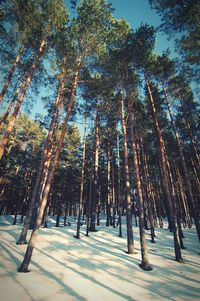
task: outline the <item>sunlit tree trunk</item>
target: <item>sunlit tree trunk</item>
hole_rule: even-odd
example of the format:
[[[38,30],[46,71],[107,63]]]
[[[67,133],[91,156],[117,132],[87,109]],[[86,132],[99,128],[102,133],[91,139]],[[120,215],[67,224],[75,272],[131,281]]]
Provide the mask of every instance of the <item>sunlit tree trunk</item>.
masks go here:
[[[127,240],[128,254],[133,254],[135,253],[134,246],[133,234],[132,225],[132,219],[131,200],[130,181],[129,169],[128,160],[128,155],[127,136],[126,125],[125,121],[124,104],[123,86],[121,82],[120,87],[120,94],[121,114],[121,120],[123,133],[124,151],[124,161],[126,190],[126,212],[127,232]]]
[[[121,194],[121,190],[120,171],[120,159],[119,142],[119,134],[117,134],[117,200],[118,216],[119,235],[119,237],[122,237],[122,205]]]
[[[8,144],[9,138],[10,135],[13,129],[18,113],[20,109],[25,95],[32,78],[34,72],[38,63],[40,57],[43,51],[44,46],[46,42],[46,38],[48,37],[45,37],[42,41],[39,48],[38,52],[30,69],[30,71],[25,83],[25,84],[20,95],[18,99],[13,113],[10,119],[5,133],[0,144],[0,160],[1,160],[5,151],[6,145]]]
[[[115,193],[115,176],[114,161],[114,155],[112,151],[112,222],[114,229],[115,227],[115,220],[116,208]]]
[[[173,210],[172,202],[170,192],[169,182],[168,175],[167,164],[165,154],[165,150],[163,138],[161,133],[160,128],[157,117],[157,114],[152,95],[150,86],[149,82],[146,77],[145,80],[149,96],[149,101],[150,103],[153,122],[157,136],[159,144],[160,157],[162,170],[163,174],[163,182],[165,191],[165,195],[168,207],[169,221],[171,225],[170,226],[172,229],[174,237],[175,258],[177,262],[183,262],[183,258],[182,260],[180,245],[178,231],[176,224],[175,212]]]
[[[96,111],[95,132],[95,150],[94,169],[93,177],[92,190],[91,209],[91,217],[89,231],[96,231],[95,225],[96,217],[96,203],[97,199],[98,177],[99,159],[99,118],[98,106],[97,104]]]
[[[200,242],[200,225],[196,207],[193,195],[188,172],[181,144],[177,129],[176,128],[176,127],[171,109],[166,89],[163,83],[163,88],[165,99],[167,105],[171,123],[173,129],[177,144],[179,153],[180,155],[181,162],[183,169],[184,174],[185,190],[186,195],[188,195],[191,207],[191,209],[195,224],[199,240]]]
[[[141,150],[142,148],[143,164],[144,174],[146,185],[147,197],[147,201],[149,217],[150,224],[151,230],[151,242],[154,243],[155,243],[155,236],[154,223],[154,219],[152,209],[153,205],[154,207],[153,200],[150,183],[150,179],[148,167],[147,158],[145,153],[144,150],[142,138],[140,135]]]
[[[80,66],[80,60],[76,68],[75,76],[71,92],[71,96],[69,102],[67,106],[66,114],[63,125],[62,130],[59,141],[52,164],[48,177],[45,188],[44,189],[42,199],[39,207],[38,212],[36,223],[31,235],[23,261],[18,271],[21,272],[27,272],[34,248],[38,234],[39,229],[41,224],[44,212],[47,202],[51,186],[55,171],[58,161],[62,146],[67,129],[67,125],[74,101],[75,97],[75,93],[77,85]]]
[[[2,90],[0,94],[0,103],[1,103],[6,92],[11,80],[15,70],[20,60],[22,54],[24,50],[24,47],[21,47],[19,52],[16,57],[12,67],[9,72],[8,76],[6,80]]]
[[[23,79],[18,86],[12,100],[9,105],[6,112],[5,113],[0,121],[0,131],[1,131],[11,111],[18,96],[21,88],[23,84]]]
[[[182,238],[182,234],[183,236],[180,220],[178,214],[179,214],[177,206],[177,202],[175,190],[174,186],[174,182],[171,170],[171,166],[170,165],[169,160],[170,159],[166,158],[168,169],[169,177],[171,184],[172,196],[173,200],[172,201],[173,209],[176,215],[177,219],[177,223],[176,228],[177,226],[177,232],[179,236],[180,246],[183,249],[185,249]]]
[[[37,176],[35,185],[33,190],[32,195],[26,216],[21,234],[17,244],[25,244],[28,231],[31,221],[32,214],[34,207],[35,204],[38,200],[38,194],[41,187],[44,182],[43,180],[48,171],[48,170],[50,163],[50,159],[52,152],[52,147],[54,131],[57,117],[61,101],[61,95],[63,87],[64,75],[64,70],[61,76],[58,88],[57,95],[54,105],[53,113],[50,126],[47,137],[44,150],[39,169]]]
[[[81,215],[83,211],[83,198],[84,180],[84,171],[85,165],[86,147],[86,125],[87,119],[86,114],[85,112],[84,121],[84,129],[83,146],[82,163],[81,176],[81,180],[80,195],[78,211],[77,229],[77,231],[75,237],[76,238],[80,239],[80,229]]]
[[[107,145],[107,213],[106,226],[108,226],[112,224],[111,207],[112,198],[111,183],[111,152],[110,145],[110,141],[108,138]]]
[[[89,197],[87,209],[87,214],[86,229],[86,236],[89,236],[89,231],[90,217],[91,207],[92,191],[92,186],[93,176],[92,163],[91,166],[91,173],[90,177],[89,192]]]
[[[145,233],[144,216],[144,202],[142,190],[142,184],[140,179],[140,175],[138,158],[137,153],[136,140],[133,125],[135,124],[134,119],[131,102],[128,89],[128,84],[126,79],[126,87],[128,104],[129,124],[130,136],[131,142],[132,156],[133,160],[134,172],[136,184],[138,195],[138,200],[139,222],[140,241],[141,249],[141,253],[142,261],[140,265],[140,267],[144,270],[151,270],[152,268],[149,263],[147,245]]]

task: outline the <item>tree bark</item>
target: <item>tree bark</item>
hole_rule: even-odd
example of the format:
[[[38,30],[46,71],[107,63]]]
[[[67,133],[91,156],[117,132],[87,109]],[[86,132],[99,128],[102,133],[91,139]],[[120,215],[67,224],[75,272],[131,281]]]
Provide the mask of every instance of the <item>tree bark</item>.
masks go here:
[[[167,164],[166,160],[164,147],[164,143],[160,128],[157,117],[157,114],[149,82],[145,76],[145,80],[149,96],[149,101],[150,103],[153,122],[157,136],[159,145],[160,158],[163,175],[163,181],[168,209],[169,221],[171,225],[170,226],[172,229],[174,237],[174,241],[175,257],[176,261],[181,263],[183,260],[181,254],[180,244],[179,240],[178,229],[176,224],[175,213],[173,210],[172,202],[171,200],[169,183],[168,176]]]
[[[72,88],[70,100],[67,107],[66,114],[61,133],[60,138],[55,154],[50,171],[47,178],[46,185],[44,189],[42,199],[39,207],[38,212],[36,223],[31,235],[27,248],[24,259],[18,271],[21,272],[27,272],[34,248],[38,234],[39,229],[41,224],[44,212],[47,202],[51,186],[55,171],[58,161],[62,146],[67,129],[67,125],[75,97],[75,93],[77,85],[78,78],[80,66],[80,60],[77,65],[76,69],[74,81]]]
[[[17,57],[16,57],[12,67],[9,72],[8,76],[6,80],[2,90],[0,94],[0,103],[1,103],[6,92],[11,80],[15,70],[20,60],[22,54],[24,50],[24,49],[23,45],[20,49],[19,53],[17,55]]]
[[[6,112],[5,113],[0,121],[0,133],[2,129],[4,125],[4,124],[6,121],[11,111],[18,96],[21,88],[23,84],[24,81],[22,80],[18,86],[12,100],[9,105]]]
[[[80,239],[80,223],[81,215],[83,211],[83,198],[84,180],[84,171],[85,165],[86,147],[86,125],[87,119],[86,114],[85,112],[84,121],[84,129],[83,146],[82,162],[81,179],[80,196],[79,203],[78,214],[77,227],[77,231],[75,237],[75,238]]]
[[[92,168],[92,163],[91,165],[91,174],[90,178],[89,191],[89,198],[88,203],[87,214],[86,229],[86,236],[89,236],[89,227],[90,217],[91,207],[92,191],[92,171],[93,173]]]
[[[130,97],[129,92],[127,80],[127,75],[126,78],[126,92],[128,103],[129,124],[130,134],[132,153],[133,163],[134,167],[134,171],[138,196],[138,200],[139,222],[140,241],[141,249],[141,253],[142,261],[140,265],[140,267],[144,270],[152,270],[152,268],[150,264],[149,263],[147,245],[145,233],[144,218],[144,202],[142,190],[142,184],[140,179],[140,175],[138,157],[137,153],[136,140],[133,126],[134,124],[134,119]]]
[[[119,226],[119,237],[122,237],[122,220],[121,216],[122,214],[122,210],[121,193],[121,189],[120,172],[120,160],[119,143],[119,134],[117,134],[117,200],[118,216],[118,223],[117,223]]]
[[[115,220],[116,208],[115,193],[115,176],[114,161],[114,156],[112,151],[112,220],[113,228],[115,228]]]
[[[20,109],[25,95],[28,87],[30,83],[34,72],[36,68],[38,62],[43,50],[46,40],[47,37],[45,36],[40,45],[38,52],[30,69],[29,75],[26,80],[25,84],[20,95],[18,99],[13,113],[10,119],[8,124],[7,129],[0,144],[0,160],[1,160],[4,154],[6,146],[7,146],[9,139],[9,137],[13,129],[18,113]]]
[[[171,184],[172,194],[173,201],[172,205],[173,203],[173,208],[174,212],[176,212],[177,218],[177,229],[178,227],[177,231],[179,236],[180,245],[181,249],[185,249],[182,238],[182,234],[183,236],[180,220],[178,215],[179,213],[177,211],[178,211],[177,204],[177,202],[175,190],[173,178],[171,170],[171,166],[170,165],[169,160],[170,159],[166,158],[168,168],[169,176]]]
[[[96,202],[97,196],[98,178],[99,159],[99,118],[98,105],[97,103],[96,112],[95,133],[95,159],[94,170],[92,188],[91,213],[91,217],[89,231],[93,232],[96,231],[95,225],[96,215]]]
[[[54,130],[58,113],[58,110],[60,106],[61,102],[61,95],[63,87],[64,75],[64,70],[61,75],[56,99],[54,104],[53,115],[52,117],[50,126],[47,137],[43,154],[41,161],[34,188],[31,199],[26,216],[20,238],[19,239],[17,243],[18,244],[25,244],[28,231],[31,221],[32,214],[34,207],[35,204],[38,200],[38,196],[41,189],[44,182],[42,179],[44,179],[47,174],[50,163],[50,158],[52,151],[52,146]]]
[[[200,226],[199,219],[197,214],[197,210],[194,199],[192,191],[192,188],[190,183],[189,176],[183,152],[180,140],[176,127],[173,116],[168,98],[167,92],[163,82],[163,90],[165,98],[165,100],[167,105],[171,123],[174,133],[178,148],[180,156],[181,162],[183,168],[184,174],[184,180],[185,184],[184,186],[186,195],[190,196],[189,197],[192,213],[194,220],[198,237],[198,238],[200,242]]]
[[[111,181],[111,154],[110,141],[108,138],[107,145],[107,213],[106,226],[112,225],[111,205],[112,201]]]
[[[131,200],[130,181],[129,169],[128,160],[128,155],[127,136],[126,125],[125,121],[124,104],[123,86],[121,82],[120,87],[120,94],[121,114],[121,118],[123,134],[124,150],[124,163],[125,171],[126,191],[126,212],[127,232],[127,238],[128,254],[133,254],[135,253],[134,246],[133,234],[132,225],[132,219]]]

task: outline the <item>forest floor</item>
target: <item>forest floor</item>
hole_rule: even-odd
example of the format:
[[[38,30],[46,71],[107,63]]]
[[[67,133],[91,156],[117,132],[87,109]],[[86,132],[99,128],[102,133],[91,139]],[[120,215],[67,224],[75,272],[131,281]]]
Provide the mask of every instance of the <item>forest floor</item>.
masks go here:
[[[13,216],[0,216],[0,301],[56,301],[89,300],[93,301],[146,300],[179,300],[183,301],[200,300],[200,263],[199,242],[194,228],[184,230],[185,237],[184,241],[186,249],[182,253],[185,263],[179,265],[174,259],[172,234],[165,228],[156,230],[156,244],[151,244],[149,230],[147,236],[150,262],[153,267],[152,271],[144,272],[139,266],[141,256],[140,254],[138,228],[134,227],[134,234],[136,255],[127,255],[126,250],[126,228],[123,224],[123,238],[118,237],[118,228],[105,227],[105,222],[103,221],[97,232],[90,233],[90,237],[85,236],[85,225],[81,227],[81,240],[74,238],[76,223],[72,218],[70,226],[56,228],[54,219],[50,218],[50,227],[46,229],[41,228],[32,260],[29,273],[18,273],[17,269],[21,264],[26,249],[26,245],[18,246],[14,243],[19,237],[22,225],[11,226]]]

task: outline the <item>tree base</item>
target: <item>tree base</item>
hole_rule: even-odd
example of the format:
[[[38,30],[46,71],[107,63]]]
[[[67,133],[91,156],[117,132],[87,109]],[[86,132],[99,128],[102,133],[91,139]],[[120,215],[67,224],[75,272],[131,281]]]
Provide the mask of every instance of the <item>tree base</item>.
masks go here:
[[[151,240],[150,241],[150,242],[155,244],[156,242],[157,241]]]
[[[80,239],[80,236],[74,235],[74,238],[79,239]]]
[[[90,232],[98,232],[98,230],[96,229],[89,229]]]
[[[146,271],[150,271],[154,269],[153,268],[150,264],[141,263],[140,265],[139,263],[139,267],[144,270]]]
[[[25,240],[19,240],[20,241],[16,242],[16,245],[24,245],[29,243]]]
[[[137,254],[137,252],[135,251],[125,251],[126,254],[133,255]]]
[[[181,264],[184,264],[185,263],[183,259],[181,258],[176,258],[175,261]]]
[[[21,265],[18,269],[18,272],[21,273],[27,273],[31,271],[26,268],[22,266]]]

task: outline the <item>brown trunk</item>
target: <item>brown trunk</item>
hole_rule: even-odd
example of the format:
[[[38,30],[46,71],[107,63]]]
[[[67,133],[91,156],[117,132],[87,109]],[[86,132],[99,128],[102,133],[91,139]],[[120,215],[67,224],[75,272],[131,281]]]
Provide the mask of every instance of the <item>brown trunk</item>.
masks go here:
[[[42,173],[40,178],[40,182],[38,187],[36,197],[34,201],[34,206],[32,210],[31,220],[29,225],[29,229],[33,229],[36,222],[37,217],[37,213],[38,207],[41,201],[42,195],[45,187],[49,172],[50,165],[51,163],[51,159],[54,147],[54,135],[51,140],[51,144],[49,146],[47,155],[44,162],[43,167]]]
[[[195,163],[193,159],[191,157],[191,163],[194,174],[194,178],[197,185],[197,189],[200,193],[200,178],[198,176],[197,172],[197,168],[195,167]]]
[[[0,103],[1,103],[6,92],[11,80],[15,70],[22,54],[24,50],[24,46],[23,48],[22,46],[14,62],[12,67],[9,72],[8,76],[2,90],[0,94]]]
[[[45,188],[44,189],[42,199],[39,207],[38,212],[36,223],[31,235],[24,259],[18,271],[21,272],[27,272],[28,268],[32,255],[38,234],[39,228],[41,224],[44,212],[47,202],[51,186],[55,171],[58,161],[62,146],[67,129],[67,125],[75,97],[75,93],[77,85],[78,77],[80,66],[80,62],[79,62],[76,69],[75,77],[71,93],[71,97],[67,107],[66,114],[61,133],[59,142],[56,151],[48,177]]]
[[[114,161],[114,156],[112,151],[112,209],[111,207],[112,211],[112,221],[114,229],[115,227],[115,219],[116,209],[115,194],[115,176]]]
[[[128,81],[127,74],[126,75],[126,92],[128,104],[129,124],[132,153],[133,162],[135,179],[138,196],[138,200],[139,222],[140,241],[141,249],[141,253],[142,261],[140,265],[140,267],[144,270],[152,270],[152,268],[149,263],[147,245],[145,233],[144,216],[144,202],[142,190],[142,184],[140,179],[140,175],[138,157],[137,153],[136,140],[133,125],[135,124],[134,119],[130,97],[128,85]]]
[[[176,128],[176,127],[171,109],[168,98],[167,92],[163,83],[163,88],[164,94],[170,117],[171,123],[173,129],[177,144],[180,156],[181,162],[183,169],[184,173],[185,191],[186,195],[188,195],[190,201],[191,209],[195,224],[199,240],[200,242],[200,225],[197,212],[197,208],[196,208],[191,186],[189,178],[188,170],[187,169],[185,160],[181,144],[177,129]]]
[[[149,81],[145,78],[146,85],[148,90],[150,106],[151,106],[151,110],[153,122],[157,136],[159,144],[160,158],[163,176],[163,184],[165,191],[165,195],[167,203],[168,209],[169,222],[173,232],[174,238],[175,259],[179,262],[183,262],[183,260],[181,254],[179,238],[178,233],[178,229],[176,225],[175,213],[173,209],[170,192],[169,182],[168,177],[168,172],[166,159],[165,154],[165,148],[163,139],[158,121],[157,116],[157,114],[152,95],[150,86]]]
[[[184,192],[182,178],[180,174],[179,168],[177,167],[176,166],[176,170],[178,185],[178,189],[182,205],[184,213],[185,219],[186,217],[186,222],[189,228],[190,226],[191,228],[191,220],[189,207],[186,196]]]
[[[128,254],[133,254],[135,253],[134,246],[133,234],[132,225],[132,219],[131,200],[130,181],[129,169],[128,160],[128,155],[127,136],[126,125],[125,121],[124,104],[123,86],[121,82],[120,87],[120,94],[121,114],[121,120],[123,133],[124,151],[124,161],[125,173],[126,193],[126,212],[127,232],[127,240]]]
[[[111,181],[111,155],[110,142],[108,139],[107,146],[107,215],[106,226],[112,225],[111,205],[112,201]]]
[[[92,190],[91,215],[90,226],[89,231],[93,231],[92,232],[96,231],[95,227],[96,213],[96,205],[97,197],[98,177],[99,159],[99,142],[100,144],[99,137],[99,119],[98,106],[97,104],[96,113],[95,132],[95,163],[93,177]]]
[[[197,166],[198,172],[200,175],[200,161],[199,154],[198,154],[194,139],[192,134],[191,127],[188,121],[187,122],[187,127],[189,134],[190,139],[192,146],[192,147],[194,151],[197,163]]]
[[[8,143],[9,139],[9,137],[13,129],[18,113],[20,109],[25,95],[28,87],[31,81],[32,77],[37,65],[39,59],[41,55],[46,41],[46,36],[42,41],[39,48],[38,52],[30,69],[29,75],[26,80],[25,84],[20,95],[18,99],[13,113],[10,119],[8,124],[7,129],[0,144],[0,160],[1,160],[5,151],[5,148]]]
[[[150,179],[149,174],[147,161],[145,153],[144,155],[144,170],[146,182],[147,196],[147,201],[149,216],[151,231],[151,242],[154,243],[155,243],[155,238],[154,219],[152,210],[153,202],[152,191],[151,193]]]
[[[81,179],[80,196],[79,202],[78,215],[77,226],[77,230],[75,238],[81,239],[80,238],[80,223],[81,215],[83,211],[83,197],[84,179],[84,171],[85,165],[86,147],[86,125],[87,119],[86,114],[85,112],[84,121],[84,129],[83,146],[82,162]]]
[[[26,242],[26,238],[31,221],[32,214],[34,207],[35,204],[38,200],[38,194],[40,197],[41,193],[41,189],[42,185],[44,182],[43,180],[47,174],[50,163],[50,159],[52,152],[53,135],[59,108],[61,103],[61,95],[63,87],[64,75],[64,69],[63,71],[60,80],[58,88],[57,96],[54,105],[53,114],[49,130],[46,141],[44,150],[39,169],[37,176],[36,182],[34,188],[31,199],[26,216],[21,234],[21,235],[17,244],[25,244]],[[40,195],[39,193],[40,190]]]
[[[176,195],[175,191],[173,178],[171,170],[171,167],[169,163],[169,159],[167,157],[166,159],[168,168],[169,176],[171,184],[172,194],[173,201],[172,205],[173,203],[173,209],[175,213],[176,211],[177,219],[177,223],[176,228],[177,226],[177,232],[179,236],[179,240],[180,246],[182,249],[185,249],[182,238],[182,234],[181,236],[182,233],[183,235],[180,221],[178,214],[179,215],[178,209],[177,206],[177,202]]]
[[[92,191],[92,179],[93,181],[92,176],[93,171],[92,168],[92,163],[91,165],[91,173],[90,177],[89,192],[89,198],[87,212],[87,220],[86,224],[87,222],[86,231],[86,236],[89,236],[89,227],[90,217],[91,207]]]
[[[141,134],[139,134],[140,139],[140,143],[142,160],[143,172],[144,180],[146,184],[145,186],[146,190],[146,200],[148,209],[148,213],[150,225],[151,233],[151,242],[154,243],[155,243],[155,237],[154,222],[153,211],[152,209],[154,205],[154,203],[151,190],[151,184],[150,179],[148,166],[147,157],[144,150],[143,140],[141,136]],[[142,179],[141,180],[142,182]]]
[[[15,101],[17,98],[19,94],[19,93],[24,81],[22,80],[18,86],[12,100],[9,105],[7,110],[3,116],[0,122],[0,133],[3,127],[3,125],[6,121],[14,105]]]
[[[118,220],[117,224],[119,225],[119,237],[122,237],[122,221],[121,217],[122,213],[121,194],[121,189],[120,172],[120,159],[119,142],[119,134],[117,134],[117,200],[118,216]]]

